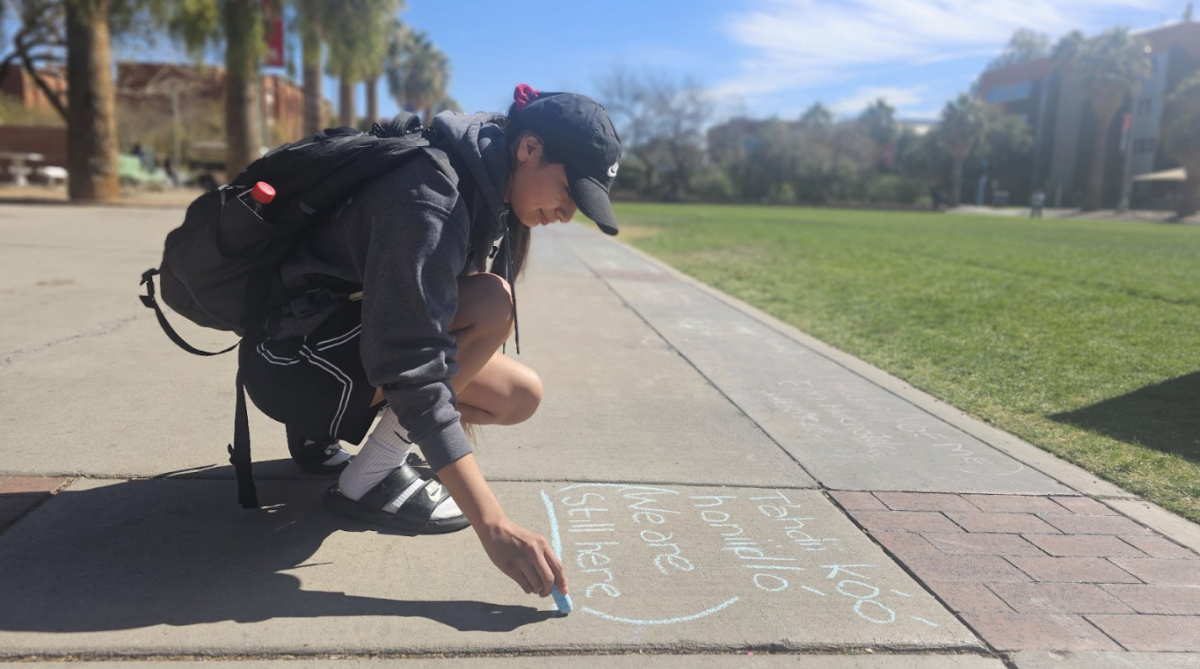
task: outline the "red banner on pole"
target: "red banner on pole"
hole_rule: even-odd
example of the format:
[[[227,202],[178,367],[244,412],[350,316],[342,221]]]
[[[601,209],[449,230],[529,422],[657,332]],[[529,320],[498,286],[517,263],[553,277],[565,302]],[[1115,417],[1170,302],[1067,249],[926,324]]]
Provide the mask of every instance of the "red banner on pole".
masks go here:
[[[1119,152],[1123,154],[1128,150],[1130,137],[1130,133],[1132,125],[1132,113],[1125,113],[1122,118],[1121,127],[1121,133],[1119,143]]]
[[[264,65],[268,67],[285,67],[283,14],[280,0],[263,0],[262,4],[263,12],[265,44],[266,48]]]

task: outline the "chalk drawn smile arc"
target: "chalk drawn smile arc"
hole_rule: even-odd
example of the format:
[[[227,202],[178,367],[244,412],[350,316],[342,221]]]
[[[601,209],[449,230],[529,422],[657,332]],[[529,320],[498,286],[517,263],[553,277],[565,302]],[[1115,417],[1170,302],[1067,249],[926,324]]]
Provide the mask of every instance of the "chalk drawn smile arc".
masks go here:
[[[585,606],[580,610],[610,621],[639,625],[661,625],[692,621],[718,612],[728,607],[740,599],[736,596],[721,604],[691,615],[667,619],[649,620],[640,620],[613,616]],[[557,517],[553,503],[545,490],[540,491],[547,513],[550,524],[552,547],[559,559],[562,560],[562,550],[561,537],[558,526]]]
[[[625,618],[614,616],[586,607],[579,609],[585,612],[611,621],[639,625],[661,625],[692,621],[718,612],[738,601],[739,597],[734,597],[721,604],[696,614],[669,619],[649,620],[644,620]]]

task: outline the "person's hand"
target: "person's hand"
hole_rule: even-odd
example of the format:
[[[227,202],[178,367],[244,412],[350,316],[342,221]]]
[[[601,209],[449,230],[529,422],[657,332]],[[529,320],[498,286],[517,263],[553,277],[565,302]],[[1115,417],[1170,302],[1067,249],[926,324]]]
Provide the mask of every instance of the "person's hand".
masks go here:
[[[487,555],[502,572],[511,578],[527,593],[535,593],[542,597],[549,596],[553,585],[557,584],[562,595],[569,594],[566,577],[561,563],[544,537],[505,519],[493,526],[480,528],[478,534]]]

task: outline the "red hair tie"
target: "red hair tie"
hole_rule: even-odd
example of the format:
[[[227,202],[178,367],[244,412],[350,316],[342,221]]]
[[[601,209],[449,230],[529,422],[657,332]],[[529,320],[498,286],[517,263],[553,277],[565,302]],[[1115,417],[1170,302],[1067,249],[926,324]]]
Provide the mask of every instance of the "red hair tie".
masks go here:
[[[513,97],[517,111],[522,110],[529,103],[536,99],[540,95],[540,91],[534,89],[527,84],[522,83],[517,86],[514,91]]]

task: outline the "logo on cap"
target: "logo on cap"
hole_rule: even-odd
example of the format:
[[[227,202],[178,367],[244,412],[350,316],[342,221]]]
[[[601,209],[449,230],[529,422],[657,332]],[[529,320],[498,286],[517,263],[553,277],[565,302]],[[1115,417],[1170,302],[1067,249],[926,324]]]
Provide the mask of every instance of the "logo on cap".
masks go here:
[[[608,168],[607,175],[611,178],[615,178],[617,174],[619,165],[618,163],[614,163],[613,165]]]

